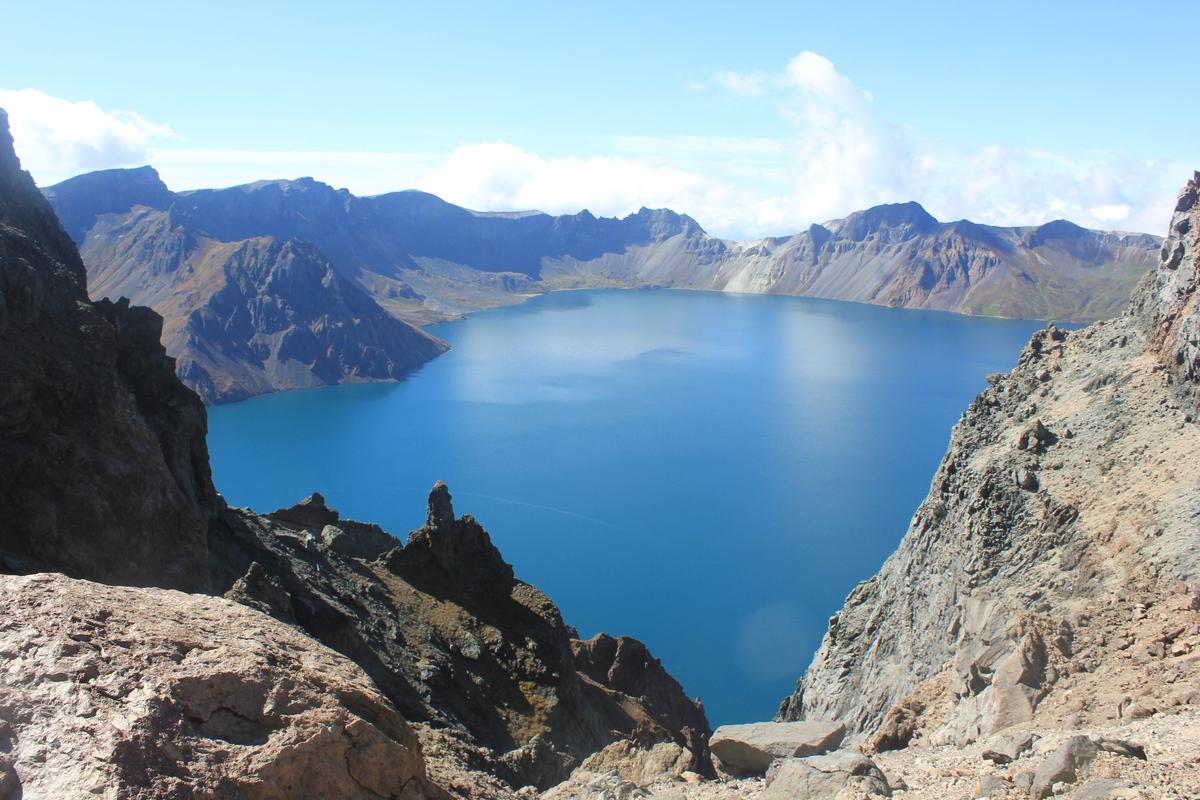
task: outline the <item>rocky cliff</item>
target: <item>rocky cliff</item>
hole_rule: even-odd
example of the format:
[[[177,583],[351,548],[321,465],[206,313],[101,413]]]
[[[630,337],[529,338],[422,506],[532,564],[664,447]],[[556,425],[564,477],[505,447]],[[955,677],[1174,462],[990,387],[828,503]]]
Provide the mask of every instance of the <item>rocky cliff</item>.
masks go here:
[[[517,579],[476,520],[455,515],[448,490],[440,484],[431,494],[427,523],[402,543],[378,527],[343,519],[318,496],[268,515],[227,508],[211,484],[205,445],[205,406],[179,380],[158,339],[162,320],[150,309],[87,298],[85,270],[72,242],[13,154],[5,118],[0,114],[0,506],[0,573],[58,572],[95,581],[224,595],[230,600],[93,584],[61,577],[0,578],[5,613],[0,625],[0,796],[80,796],[98,787],[112,797],[444,796],[508,797],[525,785],[549,786],[606,745],[669,751],[676,766],[710,773],[705,714],[638,641],[603,637],[582,643],[544,593]],[[241,325],[247,312],[268,320],[322,310],[279,300],[293,284],[319,283],[353,310],[362,299],[308,244],[255,239],[232,246],[221,262],[237,261],[206,306]],[[183,254],[199,241],[176,227]],[[386,337],[390,318],[370,335]],[[137,191],[154,191],[145,174]],[[88,225],[88,211],[68,223]]]
[[[954,428],[948,451],[899,548],[878,574],[858,586],[831,620],[821,648],[780,711],[781,719],[832,718],[845,720],[861,739],[882,750],[914,743],[965,744],[1020,724],[1068,728],[1139,717],[1198,703],[1194,681],[1187,679],[1200,655],[1200,537],[1200,428],[1197,423],[1197,363],[1198,174],[1180,198],[1157,269],[1145,277],[1124,315],[1071,333],[1051,327],[1035,335],[1009,375],[996,375]]]
[[[880,206],[790,236],[734,243],[709,236],[692,218],[666,210],[645,209],[621,219],[598,218],[585,211],[575,215],[485,214],[469,211],[419,191],[360,198],[313,180],[267,181],[227,189],[169,193],[149,168],[83,175],[45,190],[80,245],[97,296],[156,290],[158,265],[175,248],[165,230],[144,233],[141,247],[133,252],[120,240],[148,215],[157,219],[170,208],[172,223],[217,242],[237,242],[265,235],[283,241],[294,237],[315,244],[344,276],[360,286],[393,315],[418,323],[449,319],[480,308],[519,301],[531,294],[559,288],[662,286],[693,289],[796,295],[1009,317],[1089,320],[1116,315],[1128,300],[1133,285],[1153,266],[1160,240],[1155,236],[1089,231],[1062,220],[1035,227],[1001,228],[964,221],[941,223],[915,203]]]
[[[5,115],[0,111],[0,451],[0,564],[10,570],[54,569],[74,576],[114,583],[163,586],[198,591],[208,588],[206,534],[218,502],[211,482],[206,444],[206,416],[200,400],[175,379],[174,366],[159,343],[162,321],[154,312],[122,302],[88,301],[84,265],[51,208],[16,161]]]

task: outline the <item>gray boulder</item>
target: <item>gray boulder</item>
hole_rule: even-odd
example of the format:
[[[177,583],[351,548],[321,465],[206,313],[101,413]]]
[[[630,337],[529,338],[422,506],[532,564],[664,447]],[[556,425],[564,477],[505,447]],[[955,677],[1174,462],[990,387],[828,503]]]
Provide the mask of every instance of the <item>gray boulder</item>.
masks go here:
[[[1065,740],[1036,770],[1030,792],[1031,800],[1040,800],[1051,795],[1053,785],[1060,782],[1070,784],[1074,783],[1078,780],[1080,772],[1092,763],[1100,750],[1088,736],[1078,735]]]
[[[1031,749],[1036,737],[1028,732],[1018,732],[994,737],[985,748],[982,753],[982,758],[993,762],[999,765],[1007,764],[1018,759],[1024,753]]]
[[[785,758],[777,760],[767,773],[765,787],[760,800],[830,800],[843,797],[857,797],[867,794],[891,797],[891,790],[886,776],[872,760],[858,751],[842,750],[832,753],[804,758]]]
[[[763,775],[777,758],[813,756],[826,753],[838,747],[846,732],[845,725],[839,722],[815,721],[769,722],[720,726],[710,739],[710,750],[727,773],[738,776]]]

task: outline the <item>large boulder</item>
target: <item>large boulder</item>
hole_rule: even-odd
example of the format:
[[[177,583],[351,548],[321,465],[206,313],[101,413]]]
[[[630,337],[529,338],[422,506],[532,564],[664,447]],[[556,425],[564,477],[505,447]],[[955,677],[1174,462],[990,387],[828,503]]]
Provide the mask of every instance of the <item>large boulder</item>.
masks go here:
[[[779,758],[811,756],[826,753],[838,747],[847,731],[841,722],[810,721],[793,722],[767,722],[720,726],[709,741],[710,750],[727,773],[738,776],[759,775],[765,774],[773,761]]]
[[[0,648],[5,664],[0,686],[0,797],[113,798],[235,797],[250,800],[280,800],[291,797],[388,798],[411,800],[445,797],[426,780],[420,747],[410,726],[357,666],[294,629],[261,613],[226,600],[159,589],[118,588],[52,574],[0,577]]]
[[[1076,782],[1082,773],[1095,759],[1099,752],[1099,748],[1088,736],[1078,735],[1067,739],[1049,756],[1040,764],[1035,773],[1030,793],[1031,800],[1040,800],[1053,794],[1053,784],[1060,783],[1072,784]]]
[[[886,776],[871,759],[856,750],[842,750],[827,754],[803,758],[787,758],[776,761],[766,776],[766,784],[760,800],[830,800],[861,797],[867,795],[891,796],[891,790]]]

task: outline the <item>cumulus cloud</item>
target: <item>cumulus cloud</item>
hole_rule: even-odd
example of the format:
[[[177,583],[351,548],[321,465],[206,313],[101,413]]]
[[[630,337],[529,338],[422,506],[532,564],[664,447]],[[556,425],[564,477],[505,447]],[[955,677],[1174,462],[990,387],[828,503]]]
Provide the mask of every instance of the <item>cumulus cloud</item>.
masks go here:
[[[751,73],[741,76],[756,86],[768,87],[778,113],[793,125],[793,135],[780,145],[784,154],[774,166],[789,184],[788,190],[764,195],[747,208],[739,229],[745,235],[775,234],[880,203],[917,200],[942,219],[970,218],[980,222],[1004,225],[1036,224],[1063,216],[1083,225],[1162,232],[1180,177],[1187,174],[1185,165],[1126,158],[1112,152],[1085,152],[1066,155],[1041,150],[993,145],[976,147],[932,139],[889,122],[876,111],[871,94],[857,86],[826,57],[808,50],[796,56],[776,76]],[[722,73],[713,83],[741,94],[737,73]]]
[[[149,121],[131,111],[106,111],[91,101],[72,101],[51,96],[36,89],[0,90],[0,106],[8,112],[12,132],[22,164],[43,183],[56,181],[84,171],[142,164],[147,162],[148,147],[153,140],[173,136],[169,128]]]
[[[691,215],[712,233],[732,239],[782,235],[880,203],[916,200],[944,221],[963,218],[996,225],[1031,225],[1063,217],[1086,226],[1162,233],[1187,165],[1135,158],[1109,151],[1061,153],[996,144],[981,146],[936,140],[883,118],[870,95],[821,54],[806,50],[772,73],[720,71],[687,88],[702,89],[697,102],[710,103],[722,92],[738,95],[748,130],[755,127],[756,113],[785,121],[785,136],[632,135],[610,139],[595,153],[548,156],[510,142],[467,143],[450,152],[427,153],[308,150],[236,150],[183,147],[169,129],[131,112],[107,111],[88,101],[72,102],[34,90],[0,91],[0,106],[8,108],[21,160],[42,185],[88,170],[152,162],[173,189],[231,185],[259,179],[308,175],[363,195],[413,187],[430,191],[452,202],[485,211],[537,209],[553,213],[573,213],[585,208],[598,215],[621,216],[644,206],[667,207]]]
[[[455,203],[479,210],[516,210],[537,209],[552,213],[567,213],[586,208],[601,214],[620,214],[632,212],[643,206],[670,206],[683,210],[732,196],[730,190],[718,182],[691,171],[653,164],[641,159],[603,156],[544,158],[509,143],[496,142],[461,146],[452,152],[444,162],[421,179],[419,187]]]
[[[995,144],[979,146],[936,140],[888,121],[876,110],[873,97],[819,53],[802,51],[777,73],[721,71],[689,86],[692,90],[725,91],[768,104],[765,110],[788,122],[791,134],[782,137],[628,136],[610,142],[611,155],[545,158],[507,142],[462,146],[422,179],[421,187],[480,210],[534,208],[563,213],[586,207],[598,214],[621,215],[643,206],[667,206],[692,215],[714,234],[735,238],[782,235],[877,204],[917,200],[942,220],[965,218],[996,225],[1032,225],[1063,217],[1086,226],[1161,233],[1186,165],[1126,157],[1114,152],[1061,153]]]

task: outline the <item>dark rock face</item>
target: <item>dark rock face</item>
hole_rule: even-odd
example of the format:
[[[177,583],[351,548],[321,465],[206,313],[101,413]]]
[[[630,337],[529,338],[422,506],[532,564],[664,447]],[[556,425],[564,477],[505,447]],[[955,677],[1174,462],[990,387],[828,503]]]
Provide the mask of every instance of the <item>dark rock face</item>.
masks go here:
[[[1183,191],[1158,268],[1144,279],[1123,316],[1069,334],[1052,326],[1033,335],[1011,374],[994,377],[953,429],[950,446],[903,541],[877,574],[854,589],[831,622],[820,649],[778,714],[781,719],[842,719],[854,735],[882,749],[901,748],[918,739],[934,744],[964,744],[1021,723],[1079,726],[1117,709],[1130,671],[1136,672],[1146,700],[1169,695],[1174,678],[1166,658],[1166,633],[1142,645],[1148,658],[1130,666],[1129,644],[1150,634],[1126,599],[1173,609],[1174,597],[1200,578],[1200,555],[1194,546],[1200,519],[1200,372],[1197,226],[1200,220],[1200,174]],[[1040,238],[1077,242],[1088,233],[1063,222],[1039,228]]]
[[[207,589],[205,535],[218,501],[211,483],[205,439],[207,418],[200,400],[176,381],[173,364],[159,343],[162,319],[147,309],[130,307],[128,303],[88,302],[84,266],[50,207],[15,159],[5,116],[0,111],[0,453],[0,550],[9,571],[51,569],[110,583],[163,586],[196,591]]]
[[[411,533],[405,546],[376,527],[343,519],[316,495],[264,518],[239,509],[222,513],[211,540],[213,586],[227,596],[299,625],[311,635],[359,664],[407,718],[463,732],[475,746],[493,751],[477,758],[514,786],[548,786],[565,778],[575,764],[614,741],[630,737],[645,746],[666,740],[690,749],[693,769],[711,773],[707,749],[709,727],[701,707],[692,701],[639,641],[600,636],[590,642],[578,642],[553,603],[535,587],[517,580],[480,524],[470,517],[455,518],[449,490],[439,482],[431,492],[426,525]]]

